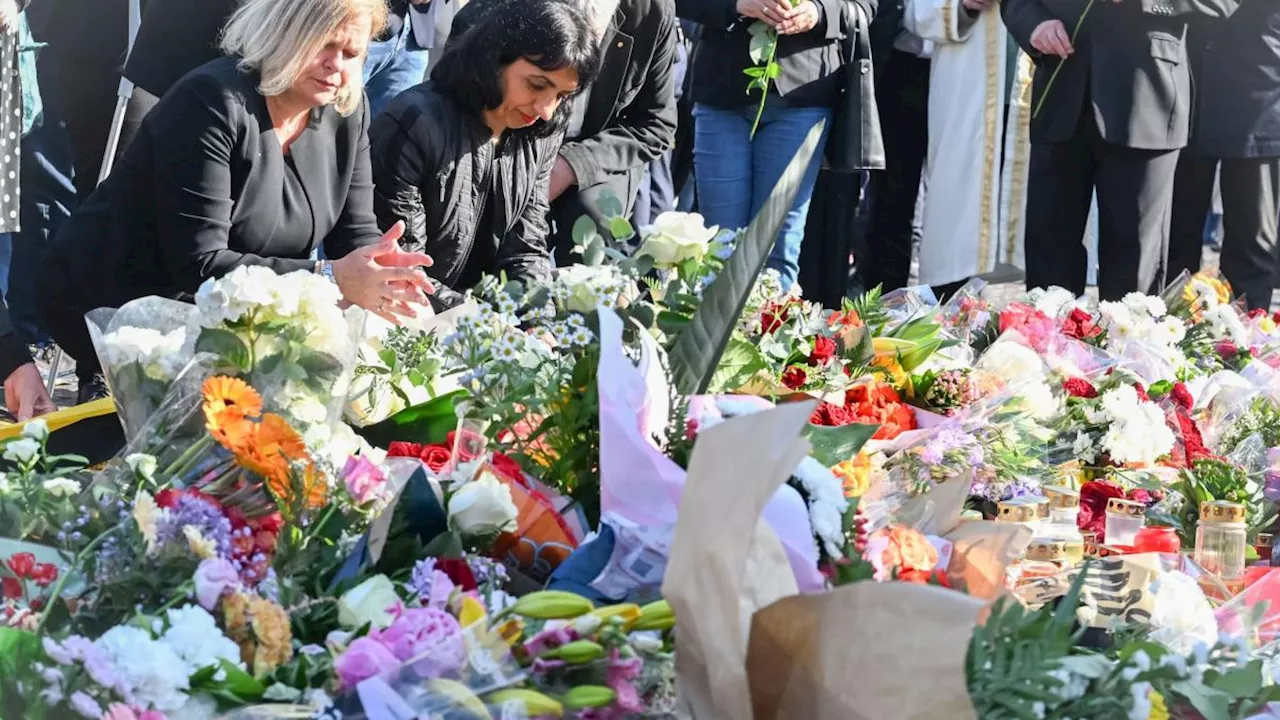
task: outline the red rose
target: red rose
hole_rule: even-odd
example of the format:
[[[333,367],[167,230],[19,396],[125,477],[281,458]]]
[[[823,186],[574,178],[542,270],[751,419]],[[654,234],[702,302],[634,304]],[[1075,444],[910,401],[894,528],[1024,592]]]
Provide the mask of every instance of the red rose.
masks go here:
[[[762,332],[767,333],[776,332],[789,318],[789,305],[780,303],[773,303],[762,312]]]
[[[1223,360],[1229,360],[1235,358],[1239,351],[1235,343],[1230,340],[1224,340],[1215,345],[1215,350]]]
[[[405,457],[420,458],[426,446],[420,444],[402,441],[395,441],[390,443],[387,452],[387,457]]]
[[[1101,330],[1095,323],[1091,314],[1080,308],[1074,308],[1068,316],[1062,320],[1061,333],[1081,341],[1091,339],[1101,334]]]
[[[35,558],[33,554],[28,552],[21,552],[11,556],[7,562],[8,569],[18,578],[22,579],[31,578],[33,570],[35,566]]]
[[[807,375],[804,369],[794,365],[787,368],[782,375],[781,381],[784,386],[792,390],[798,390],[803,387],[807,379]]]
[[[1135,383],[1133,386],[1139,399],[1145,402],[1149,402],[1150,398],[1144,386],[1140,383]]]
[[[1105,512],[1107,501],[1113,498],[1124,498],[1124,491],[1118,486],[1107,481],[1089,481],[1082,486],[1080,492],[1080,510],[1077,520],[1080,531],[1097,532],[1100,543],[1103,539],[1103,535],[1105,527]]]
[[[11,577],[0,578],[0,596],[4,599],[14,599],[21,598],[23,594],[23,585],[18,579]]]
[[[436,569],[446,574],[454,584],[464,591],[473,591],[478,588],[478,584],[470,567],[465,559],[453,558],[436,558]]]
[[[47,587],[53,583],[58,578],[58,570],[56,565],[49,563],[42,563],[35,566],[32,572],[31,579],[41,588]]]
[[[835,356],[836,350],[836,344],[833,339],[823,336],[819,336],[815,339],[813,348],[809,356],[808,363],[811,366],[816,366],[825,365]]]
[[[171,488],[166,488],[161,490],[156,494],[155,498],[157,506],[163,509],[171,509],[176,506],[178,501],[181,496],[181,492]]]
[[[496,452],[492,454],[491,463],[496,471],[508,479],[523,484],[523,470],[517,462],[505,454]]]
[[[1073,397],[1090,399],[1098,397],[1098,392],[1093,385],[1083,378],[1074,377],[1066,380],[1063,384],[1064,389],[1069,395]]]
[[[1176,382],[1173,387],[1169,395],[1175,404],[1185,410],[1190,411],[1194,405],[1194,399],[1185,384],[1181,382]]]
[[[424,447],[418,457],[426,464],[428,468],[434,472],[438,473],[442,471],[447,467],[451,460],[452,454],[450,450],[447,446],[437,444]]]

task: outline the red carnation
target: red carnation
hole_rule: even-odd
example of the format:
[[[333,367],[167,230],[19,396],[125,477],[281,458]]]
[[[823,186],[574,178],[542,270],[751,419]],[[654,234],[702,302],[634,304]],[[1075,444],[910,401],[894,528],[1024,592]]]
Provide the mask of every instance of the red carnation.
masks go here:
[[[29,552],[21,552],[11,556],[7,562],[8,569],[18,578],[23,579],[32,577],[32,573],[35,566],[35,558],[33,554]]]
[[[792,390],[798,390],[803,387],[807,380],[807,375],[804,368],[794,365],[787,368],[782,375],[781,381],[784,386]]]
[[[436,569],[446,574],[454,584],[464,591],[473,591],[478,588],[478,584],[470,567],[465,559],[455,558],[442,558],[436,558]]]
[[[1174,403],[1185,410],[1190,411],[1194,405],[1194,399],[1185,384],[1181,382],[1178,382],[1173,385],[1170,396]]]
[[[16,599],[22,597],[23,593],[23,585],[18,579],[11,577],[0,578],[0,596],[4,599]]]
[[[1063,334],[1082,341],[1091,339],[1101,334],[1101,330],[1094,321],[1091,314],[1080,308],[1074,308],[1068,316],[1062,320],[1061,330]]]
[[[824,336],[818,336],[814,342],[814,346],[809,356],[808,363],[811,366],[815,366],[826,365],[835,355],[837,348],[834,340]]]
[[[1077,377],[1066,379],[1063,384],[1063,388],[1070,396],[1089,399],[1098,397],[1098,392],[1094,386],[1085,379]]]
[[[827,402],[822,402],[815,410],[811,416],[810,423],[816,425],[828,427],[840,427],[854,422],[853,412],[846,407],[837,405]]]
[[[53,583],[58,578],[58,570],[56,565],[49,563],[36,564],[32,571],[31,578],[39,587],[47,587]]]
[[[1201,433],[1196,424],[1189,414],[1183,411],[1177,411],[1176,416],[1182,440],[1187,467],[1191,467],[1196,460],[1213,456],[1205,445]]]
[[[1133,386],[1139,399],[1145,402],[1149,402],[1150,398],[1144,386],[1140,383],[1135,383]]]

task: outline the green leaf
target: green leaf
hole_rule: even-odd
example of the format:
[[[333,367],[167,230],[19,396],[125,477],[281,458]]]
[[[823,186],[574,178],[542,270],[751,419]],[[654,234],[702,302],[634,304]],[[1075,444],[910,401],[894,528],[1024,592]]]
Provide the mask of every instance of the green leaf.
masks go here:
[[[741,336],[735,334],[731,339],[712,379],[711,386],[715,391],[734,392],[741,390],[757,373],[768,369],[768,365],[755,344]]]
[[[742,239],[711,286],[707,289],[689,324],[676,339],[669,354],[670,370],[676,389],[684,395],[705,394],[751,291],[773,248],[781,226],[791,209],[803,178],[814,158],[825,122],[813,125],[805,141],[797,151],[758,214],[744,233]]]
[[[205,328],[198,337],[195,347],[196,352],[208,352],[223,358],[243,371],[249,371],[249,349],[241,338],[233,332],[218,328]]]
[[[304,376],[312,387],[325,388],[331,388],[341,376],[343,365],[339,360],[330,355],[304,348],[299,353],[297,360],[298,367],[304,372]]]
[[[1183,697],[1207,720],[1229,720],[1230,714],[1231,697],[1222,691],[1187,681],[1183,681],[1171,685],[1172,692]]]
[[[766,77],[771,80],[777,79],[780,75],[781,71],[780,65],[775,62],[771,62],[765,67],[766,72],[765,73]]]
[[[743,72],[746,76],[758,79],[764,77],[766,70],[763,66],[754,66],[743,69]],[[750,85],[747,87],[750,89]]]
[[[610,235],[617,241],[625,241],[630,239],[635,236],[635,232],[630,222],[625,217],[614,217],[609,219],[608,226]]]
[[[880,426],[870,424],[854,423],[845,426],[831,427],[808,425],[802,434],[813,446],[811,456],[829,468],[841,462],[854,459],[865,443],[871,439]]]
[[[458,558],[464,556],[464,547],[462,537],[457,533],[451,530],[438,535],[423,548],[423,556],[449,558]]]
[[[259,360],[256,371],[263,375],[271,375],[279,368],[284,358],[284,353],[274,353]]]
[[[391,368],[395,367],[397,360],[396,352],[390,348],[385,348],[378,353],[379,359],[386,367]]]
[[[591,238],[599,236],[598,229],[596,224],[592,217],[585,215],[577,219],[572,229],[572,237],[575,245],[580,246],[585,245]]]
[[[597,235],[588,241],[582,248],[583,261],[586,266],[595,267],[601,265],[605,256],[605,248],[604,239]]]
[[[758,66],[764,63],[768,57],[770,48],[773,43],[773,39],[766,33],[754,33],[750,35],[749,48],[749,55],[752,63]]]
[[[221,664],[226,676],[221,685],[241,698],[252,701],[260,699],[265,691],[263,683],[236,666],[224,659]]]
[[[601,216],[610,220],[624,215],[624,208],[623,204],[619,198],[611,192],[607,191],[601,191],[597,204],[597,209]]]
[[[1220,675],[1211,682],[1212,687],[1234,697],[1251,697],[1261,690],[1263,681],[1261,660],[1254,660],[1241,667],[1235,668]]]

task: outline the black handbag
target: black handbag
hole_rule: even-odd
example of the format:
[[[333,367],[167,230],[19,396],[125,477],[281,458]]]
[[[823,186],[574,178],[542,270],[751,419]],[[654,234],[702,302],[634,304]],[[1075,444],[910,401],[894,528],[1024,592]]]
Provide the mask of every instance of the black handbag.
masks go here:
[[[841,7],[841,22],[845,31],[840,49],[841,59],[839,93],[833,110],[832,125],[825,153],[826,167],[830,171],[851,173],[885,168],[885,154],[876,97],[870,33],[870,20],[860,6],[851,0],[845,0]]]

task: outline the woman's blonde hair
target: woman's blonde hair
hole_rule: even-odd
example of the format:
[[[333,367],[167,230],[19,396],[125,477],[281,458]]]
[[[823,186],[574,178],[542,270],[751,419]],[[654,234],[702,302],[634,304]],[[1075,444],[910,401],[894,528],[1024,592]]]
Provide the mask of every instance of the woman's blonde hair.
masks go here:
[[[347,24],[366,16],[370,18],[372,35],[376,36],[386,27],[388,10],[384,0],[245,0],[226,24],[220,46],[226,54],[237,58],[242,70],[259,72],[258,90],[265,96],[281,95],[292,86],[311,61],[324,47],[331,35]],[[338,92],[334,105],[343,116],[349,115],[359,107],[363,94],[363,75],[357,72]]]

